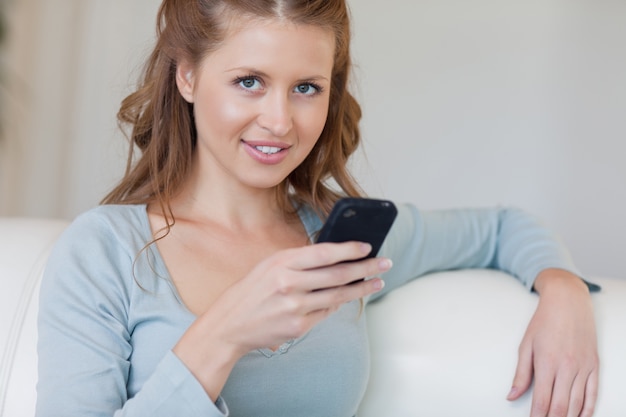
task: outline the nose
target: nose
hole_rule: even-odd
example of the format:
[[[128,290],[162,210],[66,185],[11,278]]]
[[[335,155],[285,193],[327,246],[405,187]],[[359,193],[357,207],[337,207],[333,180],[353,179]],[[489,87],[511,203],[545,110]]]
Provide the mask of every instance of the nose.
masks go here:
[[[273,94],[268,94],[261,104],[261,111],[258,120],[259,125],[277,137],[282,137],[289,133],[293,127],[293,112],[292,105],[287,94],[276,92]]]

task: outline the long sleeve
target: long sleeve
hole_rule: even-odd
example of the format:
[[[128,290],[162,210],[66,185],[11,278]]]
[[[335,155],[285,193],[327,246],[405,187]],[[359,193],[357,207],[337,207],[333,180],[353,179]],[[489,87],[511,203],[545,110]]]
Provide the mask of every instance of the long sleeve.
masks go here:
[[[43,278],[40,296],[38,353],[39,357],[39,372],[37,416],[91,416],[95,417],[128,416],[222,416],[227,414],[226,408],[219,400],[215,403],[207,396],[201,385],[170,350],[178,335],[186,329],[184,322],[168,323],[175,320],[175,315],[167,313],[167,304],[176,305],[163,296],[159,301],[160,289],[156,286],[138,284],[150,282],[135,261],[145,239],[138,239],[134,246],[131,239],[121,239],[120,233],[133,236],[135,226],[123,218],[117,226],[104,216],[92,212],[77,219],[62,236],[51,255]],[[144,343],[147,347],[138,346],[147,323],[151,323],[150,338],[153,344]],[[159,315],[159,305],[149,306],[150,302],[163,304],[163,314]],[[149,359],[155,361],[149,366],[143,366]],[[150,319],[142,310],[151,313]]]
[[[437,271],[470,268],[492,268],[504,271],[518,278],[530,290],[538,273],[545,268],[559,268],[578,273],[567,251],[556,236],[541,224],[538,219],[521,210],[512,208],[469,209],[430,211],[420,211],[412,205],[398,205],[398,216],[379,254],[392,258],[395,267],[383,276],[386,282],[385,290],[371,299],[377,298],[411,280],[424,274]]]

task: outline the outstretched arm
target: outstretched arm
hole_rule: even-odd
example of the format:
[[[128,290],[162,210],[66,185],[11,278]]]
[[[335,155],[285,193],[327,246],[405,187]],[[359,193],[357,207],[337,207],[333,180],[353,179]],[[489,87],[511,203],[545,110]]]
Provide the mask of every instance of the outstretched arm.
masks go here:
[[[536,290],[540,295],[540,301],[520,346],[519,362],[509,399],[516,399],[529,389],[533,377],[535,381],[531,416],[590,416],[593,411],[598,388],[598,359],[594,318],[589,291],[599,289],[580,278],[567,250],[553,233],[542,225],[538,219],[521,210],[504,208],[435,211],[420,211],[410,205],[400,205],[396,223],[381,252],[394,260],[394,268],[384,276],[386,283],[385,289],[371,298],[377,298],[410,280],[427,273],[445,270],[471,268],[495,268],[514,275],[528,288]]]
[[[515,400],[528,390],[534,376],[535,382],[530,417],[560,416],[575,416],[590,417],[593,413],[597,397],[599,365],[593,309],[588,288],[575,274],[559,269],[546,269],[539,274],[535,281],[534,287],[540,296],[538,306],[529,324],[520,346],[518,364],[508,400]]]

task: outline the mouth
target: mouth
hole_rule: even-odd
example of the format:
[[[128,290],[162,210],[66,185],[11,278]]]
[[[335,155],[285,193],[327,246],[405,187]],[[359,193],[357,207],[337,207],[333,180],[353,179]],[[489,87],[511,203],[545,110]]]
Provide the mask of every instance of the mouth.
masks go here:
[[[284,160],[288,156],[291,145],[286,143],[270,141],[252,141],[248,142],[242,139],[242,143],[247,153],[255,160],[260,163],[272,165],[277,164]]]
[[[263,153],[267,155],[270,155],[275,154],[283,150],[284,150],[284,148],[272,146],[254,146],[254,148]]]

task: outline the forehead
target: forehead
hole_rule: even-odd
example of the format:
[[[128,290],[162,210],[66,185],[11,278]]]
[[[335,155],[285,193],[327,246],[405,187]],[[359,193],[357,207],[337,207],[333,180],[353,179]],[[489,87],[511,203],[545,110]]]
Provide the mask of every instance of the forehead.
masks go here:
[[[313,25],[299,24],[277,19],[249,18],[234,18],[229,21],[224,38],[218,47],[207,55],[205,63],[214,62],[220,62],[224,64],[233,65],[309,67],[313,70],[322,71],[330,73],[334,62],[335,40],[334,33],[329,29]]]
[[[259,28],[263,27],[274,28],[310,30],[312,32],[316,32],[334,41],[334,33],[330,25],[324,26],[319,24],[305,23],[292,20],[286,17],[267,17],[250,14],[238,14],[228,10],[224,10],[223,18],[220,25],[224,34],[224,41],[242,31],[252,28]]]

